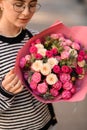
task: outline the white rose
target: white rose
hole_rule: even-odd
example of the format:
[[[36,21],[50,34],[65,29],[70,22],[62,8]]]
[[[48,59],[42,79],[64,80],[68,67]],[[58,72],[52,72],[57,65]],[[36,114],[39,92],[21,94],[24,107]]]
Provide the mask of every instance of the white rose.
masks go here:
[[[80,67],[84,67],[85,63],[86,65],[85,60],[81,60],[83,61],[79,61],[78,64]]]
[[[45,57],[46,55],[46,49],[42,48],[44,49],[40,48],[42,49],[38,49],[38,53]]]
[[[79,79],[83,79],[84,77],[84,75],[79,75]]]
[[[50,64],[51,68],[53,68],[55,64],[56,66],[58,64],[58,60],[55,58],[50,58],[49,57],[48,62]]]
[[[49,74],[46,78],[46,82],[50,85],[51,85],[55,84],[58,80],[57,76],[54,74],[53,73]]]
[[[47,74],[51,73],[51,68],[49,64],[48,63],[44,63],[40,69],[41,73],[44,75],[49,75]]]
[[[69,52],[71,55],[77,57],[78,55],[76,50],[74,49],[70,49]]]
[[[39,44],[34,45],[38,48],[36,49],[43,49],[45,47],[43,45],[39,43]]]
[[[42,60],[37,60],[32,64],[31,68],[36,71],[40,71],[40,70],[42,67]]]

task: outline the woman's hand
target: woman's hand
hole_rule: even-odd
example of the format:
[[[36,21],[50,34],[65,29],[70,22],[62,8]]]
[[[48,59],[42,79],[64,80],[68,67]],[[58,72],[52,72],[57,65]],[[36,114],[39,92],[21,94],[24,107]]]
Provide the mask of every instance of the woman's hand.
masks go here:
[[[14,70],[12,70],[8,72],[5,77],[3,81],[2,80],[2,85],[5,90],[13,94],[16,94],[22,91],[23,87],[23,86],[17,75],[14,73]]]

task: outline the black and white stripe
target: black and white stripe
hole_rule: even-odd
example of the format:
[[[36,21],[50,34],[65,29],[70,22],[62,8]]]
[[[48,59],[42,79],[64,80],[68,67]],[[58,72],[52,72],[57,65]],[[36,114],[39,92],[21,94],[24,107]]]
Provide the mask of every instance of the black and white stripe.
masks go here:
[[[0,94],[0,130],[39,130],[45,126],[51,119],[50,110],[49,112],[48,105],[47,105],[38,101],[28,92],[26,88],[24,88],[22,92],[18,94],[14,97],[10,98],[5,96],[1,93]],[[10,37],[0,36],[0,80],[2,80],[2,78],[8,71],[12,69],[15,63],[16,56],[18,52],[19,49],[28,41],[29,37],[30,36],[26,33],[26,29],[25,29],[17,36],[13,38]],[[35,34],[34,31],[33,33]]]

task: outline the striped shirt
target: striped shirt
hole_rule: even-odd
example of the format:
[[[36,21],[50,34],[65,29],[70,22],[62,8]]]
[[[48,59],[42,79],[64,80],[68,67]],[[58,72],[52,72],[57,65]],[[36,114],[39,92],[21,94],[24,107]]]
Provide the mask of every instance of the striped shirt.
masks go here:
[[[49,105],[47,104],[42,103],[36,100],[28,90],[24,87],[23,91],[19,93],[15,96],[10,96],[5,90],[4,91],[0,85],[0,130],[42,130],[43,127],[43,130],[47,130],[45,126],[49,125],[47,124],[51,125],[53,116],[52,118],[51,112],[49,108]],[[27,29],[23,29],[22,32],[15,37],[9,37],[1,36],[0,34],[0,81],[1,81],[3,76],[5,76],[8,71],[12,69],[15,63],[16,56],[18,52],[19,49],[28,41],[30,37]],[[32,32],[32,34],[35,34],[35,32]],[[54,114],[53,110],[52,113]]]

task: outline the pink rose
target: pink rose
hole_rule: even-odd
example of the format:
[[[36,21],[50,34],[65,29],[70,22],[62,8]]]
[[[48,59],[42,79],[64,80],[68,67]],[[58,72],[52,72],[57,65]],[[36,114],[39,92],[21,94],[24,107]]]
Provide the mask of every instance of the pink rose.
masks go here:
[[[60,80],[63,84],[64,83],[70,80],[70,78],[71,78],[69,74],[65,73],[61,73],[63,74],[60,74]]]
[[[41,74],[39,72],[35,72],[32,76],[31,80],[37,83],[39,83],[41,80]]]
[[[64,90],[62,93],[62,98],[66,100],[66,99],[70,99],[72,96],[71,92],[67,90]]]
[[[65,41],[65,38],[62,36],[60,36],[59,41]]]
[[[83,55],[78,55],[77,59],[78,61],[82,61],[84,59]]]
[[[79,52],[79,56],[80,55],[84,57],[85,55],[85,51],[84,50],[80,50]]]
[[[26,61],[30,61],[31,57],[30,55],[26,55],[25,57]]]
[[[79,50],[80,49],[80,45],[78,43],[74,42],[72,44],[72,48],[77,49],[75,50]]]
[[[57,89],[55,90],[60,90],[62,87],[62,83],[59,81],[57,81],[53,86],[53,88]]]
[[[42,59],[44,57],[40,54],[38,53],[35,55],[36,59]]]
[[[70,71],[70,68],[67,66],[65,65],[61,67],[62,72],[67,73],[71,72]]]
[[[23,56],[20,61],[20,67],[23,68],[24,67],[26,63],[26,60]]]
[[[37,53],[37,47],[33,46],[31,46],[29,50],[29,51],[32,55],[32,53]]]
[[[70,51],[71,48],[68,46],[64,46],[64,50],[66,51]]]
[[[55,56],[55,57],[59,62],[61,59],[61,57],[59,56]]]
[[[53,56],[53,55],[52,51],[48,50],[46,52],[46,56],[49,58]]]
[[[57,55],[58,51],[57,48],[54,48],[50,51],[52,51],[53,55]]]
[[[61,54],[61,59],[68,59],[70,55],[69,52],[65,51],[64,50]]]
[[[70,91],[71,91],[72,94],[75,94],[76,92],[76,86],[73,86]]]
[[[71,89],[73,86],[74,85],[70,82],[66,82],[63,84],[63,88],[66,90],[71,90]]]
[[[78,74],[82,74],[83,72],[83,68],[78,66],[76,67],[76,71]]]
[[[56,65],[53,67],[53,72],[55,73],[59,73],[60,71],[60,66]]]
[[[62,41],[61,44],[62,46],[66,46],[67,45],[65,41]]]
[[[68,39],[66,39],[65,41],[69,47],[70,46],[72,45],[72,41]]]
[[[39,84],[38,83],[37,90],[38,92],[42,94],[46,93],[48,88],[47,84],[44,82]]]
[[[50,93],[53,94],[51,95],[55,97],[58,96],[59,93],[57,89],[53,88],[51,90],[50,88]]]
[[[37,83],[33,81],[30,82],[30,87],[35,90],[37,87]]]
[[[51,34],[51,36],[50,37],[54,39],[58,39],[59,37],[59,35],[57,34]]]
[[[36,41],[34,41],[38,44],[42,42],[41,41],[40,39],[36,39]]]

